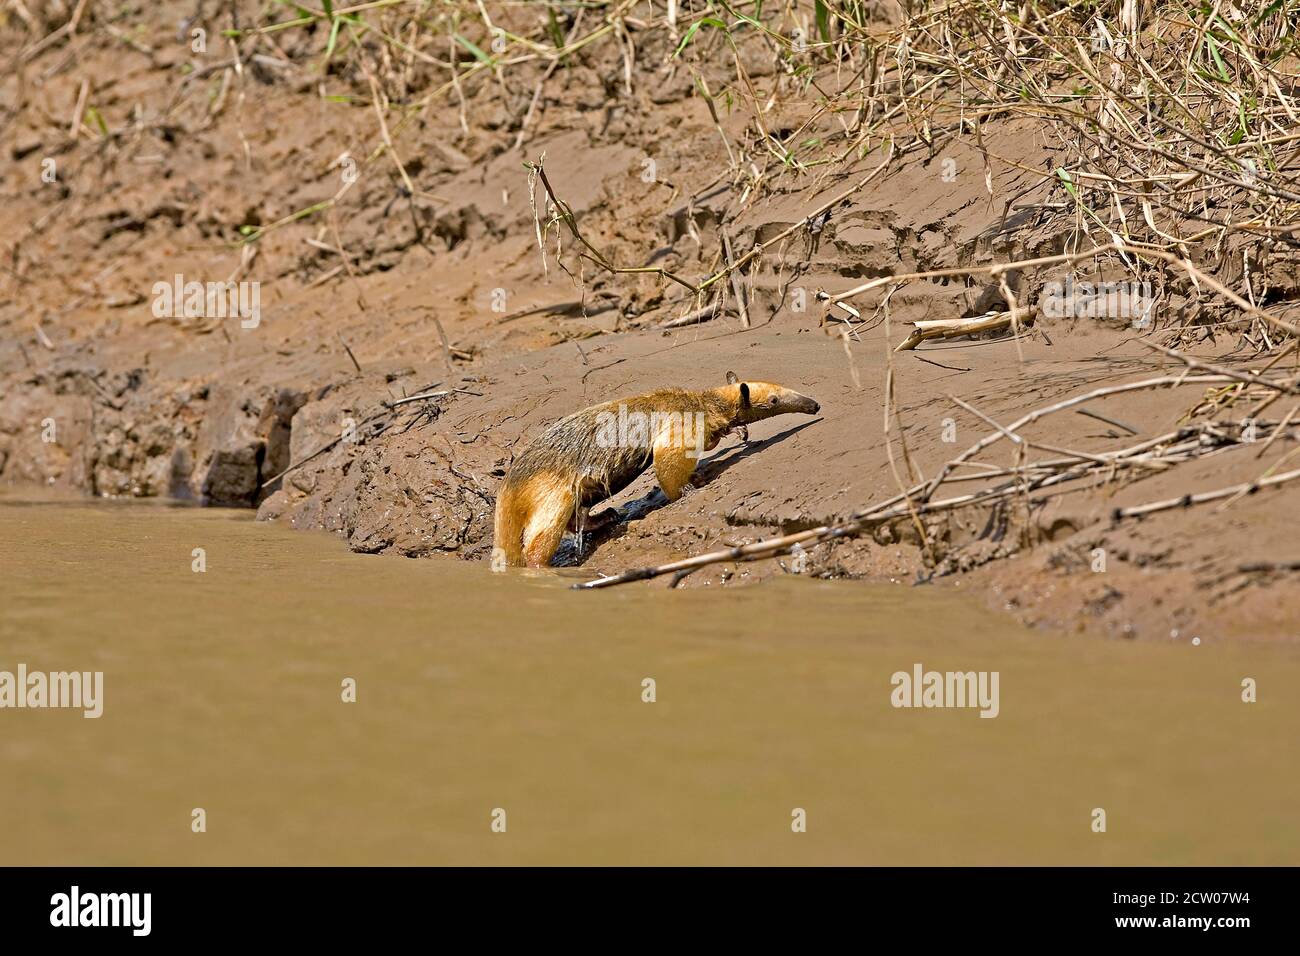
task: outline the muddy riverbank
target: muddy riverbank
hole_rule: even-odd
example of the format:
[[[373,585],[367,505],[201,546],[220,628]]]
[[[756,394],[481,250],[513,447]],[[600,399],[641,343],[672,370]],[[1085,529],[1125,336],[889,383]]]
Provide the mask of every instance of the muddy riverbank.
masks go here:
[[[515,451],[552,421],[589,404],[669,385],[711,387],[731,372],[796,388],[822,403],[816,420],[775,419],[723,444],[702,467],[703,486],[666,508],[628,507],[633,520],[563,559],[597,576],[833,523],[937,476],[958,453],[1028,413],[1099,389],[1190,372],[1187,359],[1211,363],[1221,379],[1105,396],[1044,418],[989,446],[982,470],[1011,472],[1031,455],[1094,462],[1168,434],[1205,450],[1088,474],[1057,489],[1010,494],[946,512],[875,522],[858,536],[810,547],[797,569],[790,558],[713,565],[685,578],[680,587],[722,587],[790,573],[964,590],[1031,625],[1161,641],[1300,639],[1295,536],[1300,484],[1259,484],[1296,466],[1295,397],[1271,404],[1257,440],[1243,422],[1271,393],[1255,375],[1295,376],[1285,344],[1228,326],[1223,304],[1170,279],[1148,330],[1123,317],[1058,317],[1042,309],[1044,285],[1068,272],[1058,264],[1013,270],[1005,287],[1023,313],[1017,330],[894,351],[920,321],[980,316],[1005,307],[1004,284],[980,268],[1079,248],[1059,217],[1067,192],[1049,172],[1071,155],[1038,124],[1007,114],[929,148],[890,126],[838,165],[798,167],[762,148],[754,122],[782,142],[837,139],[815,91],[851,80],[845,61],[795,75],[760,34],[737,32],[734,57],[675,50],[682,38],[624,11],[622,42],[593,42],[565,58],[473,72],[473,51],[451,44],[459,82],[441,93],[440,67],[419,56],[393,59],[371,32],[325,57],[327,27],[256,32],[251,3],[192,22],[193,3],[162,2],[137,11],[96,6],[67,42],[33,48],[47,27],[6,11],[0,53],[18,67],[0,86],[5,157],[0,177],[6,231],[0,285],[0,483],[253,508],[262,519],[338,533],[354,551],[472,560],[486,573],[495,488]],[[663,275],[604,272],[560,223],[539,234],[548,199],[524,166],[543,158],[549,181],[587,240],[613,263],[659,268],[699,283],[726,262],[753,256],[710,321],[672,325],[700,301]],[[1300,264],[1286,246],[1257,261],[1204,240],[1187,252],[1233,289],[1248,289],[1283,322],[1300,317]],[[159,285],[198,282],[258,282],[257,321],[159,309]],[[823,300],[883,276],[970,269],[848,299],[858,317]],[[488,4],[515,35],[537,32],[528,10]],[[1184,505],[1117,520],[1115,511],[1173,500]],[[1189,496],[1242,485],[1250,492],[1199,503]],[[646,475],[615,503],[640,500],[655,487]],[[889,31],[898,12],[880,4],[873,29]],[[730,110],[700,93],[735,88]],[[580,37],[601,19],[561,23]],[[188,38],[196,24],[210,39],[203,53]],[[984,487],[969,475],[951,493]]]

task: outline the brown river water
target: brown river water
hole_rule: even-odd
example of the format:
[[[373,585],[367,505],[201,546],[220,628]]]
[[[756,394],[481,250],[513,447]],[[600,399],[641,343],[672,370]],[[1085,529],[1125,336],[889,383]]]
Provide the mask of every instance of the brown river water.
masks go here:
[[[0,671],[103,671],[101,718],[70,709],[0,708],[0,864],[813,864],[1300,864],[1300,776],[1294,743],[1300,723],[1300,647],[1136,642],[1028,631],[985,609],[982,597],[945,589],[806,580],[792,576],[754,586],[668,590],[662,581],[586,593],[567,589],[582,571],[491,573],[483,563],[353,555],[335,538],[256,523],[250,513],[148,504],[0,500]],[[923,669],[998,672],[998,716],[984,719],[976,708],[894,708],[891,675]],[[1257,681],[1258,702],[1241,701],[1245,677]],[[1093,832],[1095,807],[1106,811],[1106,832]],[[356,702],[343,701],[345,678],[355,680]],[[203,548],[206,571],[194,572],[194,548]],[[193,832],[194,809],[203,809],[205,832]]]

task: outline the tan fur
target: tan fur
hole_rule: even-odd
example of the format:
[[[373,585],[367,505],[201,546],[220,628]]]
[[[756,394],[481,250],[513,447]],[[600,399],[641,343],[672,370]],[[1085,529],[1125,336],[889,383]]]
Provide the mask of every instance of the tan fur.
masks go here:
[[[537,567],[548,565],[567,530],[594,530],[617,517],[610,508],[591,518],[588,507],[617,493],[652,463],[659,485],[669,502],[678,500],[698,465],[694,444],[687,448],[679,431],[663,420],[643,446],[633,444],[615,447],[596,441],[602,421],[622,410],[643,413],[649,420],[654,413],[676,412],[683,416],[703,415],[702,449],[711,451],[728,431],[775,415],[796,412],[814,414],[820,409],[815,401],[778,385],[760,382],[741,383],[729,372],[727,385],[700,391],[664,389],[587,408],[554,424],[515,460],[498,492],[494,524],[494,564]]]

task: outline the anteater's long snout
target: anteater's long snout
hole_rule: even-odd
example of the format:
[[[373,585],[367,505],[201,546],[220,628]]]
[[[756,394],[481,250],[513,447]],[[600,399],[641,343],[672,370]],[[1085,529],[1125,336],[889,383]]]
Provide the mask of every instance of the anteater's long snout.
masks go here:
[[[817,414],[820,410],[820,404],[815,400],[807,396],[797,395],[789,405],[791,412],[810,414]]]

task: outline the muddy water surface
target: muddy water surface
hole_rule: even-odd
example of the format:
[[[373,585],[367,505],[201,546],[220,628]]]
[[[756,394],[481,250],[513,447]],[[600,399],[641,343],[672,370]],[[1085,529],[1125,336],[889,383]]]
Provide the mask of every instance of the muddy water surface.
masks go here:
[[[491,574],[483,564],[352,555],[335,539],[254,523],[249,513],[160,505],[0,501],[0,669],[104,671],[104,714],[96,720],[68,710],[0,709],[0,864],[649,863],[1300,863],[1300,771],[1295,760],[1300,654],[1286,647],[1134,643],[1028,632],[983,609],[983,600],[933,589],[783,579],[756,587],[668,591],[659,583],[577,594],[557,573]],[[999,671],[999,716],[984,720],[972,709],[894,709],[890,676],[919,662],[928,670]],[[1241,703],[1242,678],[1258,681],[1259,703]],[[1106,809],[1107,833],[1091,832],[1092,809]],[[206,810],[207,832],[191,832],[192,809]],[[806,810],[807,833],[791,832],[793,809]],[[341,701],[344,678],[356,680],[357,702]],[[506,833],[491,832],[494,809],[505,810]],[[205,549],[206,572],[192,571],[194,548]],[[656,702],[642,702],[644,679],[654,679]]]

